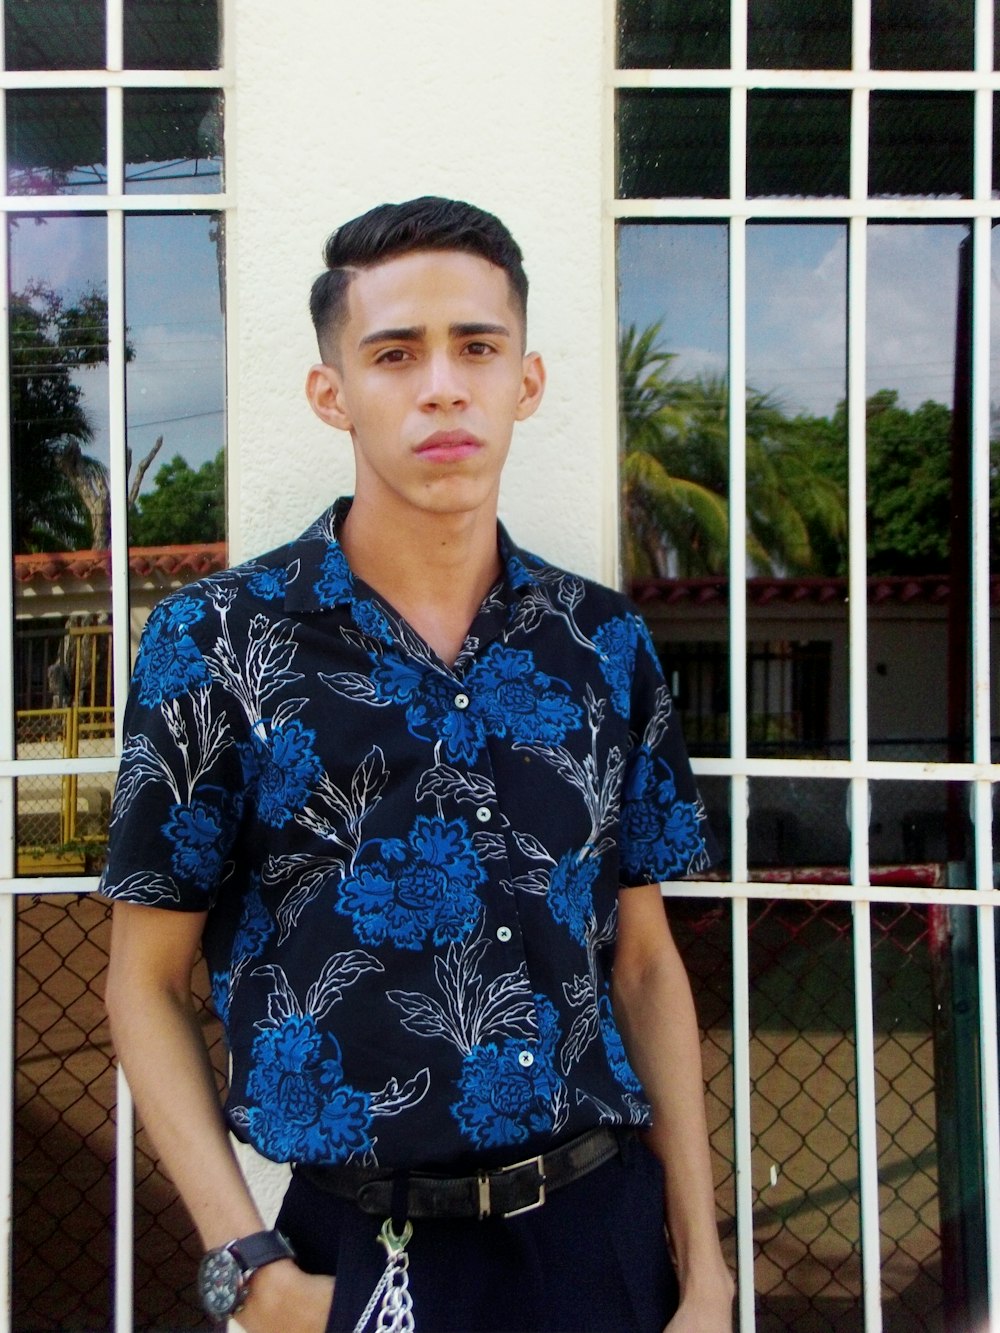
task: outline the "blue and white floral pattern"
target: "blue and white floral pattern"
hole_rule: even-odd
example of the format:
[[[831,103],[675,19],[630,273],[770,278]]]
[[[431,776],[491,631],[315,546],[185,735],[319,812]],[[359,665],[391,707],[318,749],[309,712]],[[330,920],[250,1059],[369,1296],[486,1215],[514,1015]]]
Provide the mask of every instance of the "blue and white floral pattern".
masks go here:
[[[369,1095],[356,1090],[345,1081],[339,1044],[332,1034],[320,1034],[312,1017],[289,1016],[279,1027],[259,1033],[252,1048],[252,1069],[247,1084],[247,1118],[252,1137],[263,1154],[279,1161],[296,1160],[342,1162],[370,1148],[372,1123]]]
[[[555,1008],[544,995],[535,996],[539,1017],[539,1040],[528,1047],[522,1040],[511,1037],[478,1045],[466,1054],[458,1081],[459,1099],[451,1108],[463,1135],[477,1148],[495,1148],[522,1143],[531,1137],[551,1135],[556,1129],[565,1087],[554,1068],[554,1057],[560,1034]]]
[[[356,935],[364,944],[375,945],[388,941],[402,949],[421,949],[429,936],[437,946],[466,937],[479,914],[480,903],[475,889],[487,878],[464,823],[419,816],[406,841],[384,839],[361,852],[352,875],[341,882],[335,910],[353,919]]]
[[[208,914],[203,944],[233,1063],[226,1116],[237,1134],[274,1159],[396,1165],[445,1162],[477,1150],[524,1155],[599,1123],[645,1124],[650,1114],[610,1009],[619,888],[704,869],[711,856],[704,816],[646,626],[623,598],[516,549],[499,533],[505,575],[487,594],[454,663],[445,664],[395,610],[354,577],[336,535],[348,507],[343,501],[287,547],[169,595],[150,616],[137,658],[102,889],[122,901]]]

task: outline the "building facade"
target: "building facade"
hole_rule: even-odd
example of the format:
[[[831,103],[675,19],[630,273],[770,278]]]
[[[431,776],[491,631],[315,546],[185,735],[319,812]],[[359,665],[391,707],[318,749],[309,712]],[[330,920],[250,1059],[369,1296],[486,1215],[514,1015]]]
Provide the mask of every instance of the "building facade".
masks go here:
[[[940,0],[917,7],[883,0],[558,0],[366,6],[319,0],[278,7],[243,0],[4,0],[4,229],[9,314],[0,331],[9,410],[0,417],[0,573],[12,615],[0,625],[0,1066],[15,1089],[13,1112],[0,1117],[0,1330],[200,1328],[190,1291],[197,1245],[139,1127],[110,1054],[100,1001],[107,913],[94,897],[135,638],[159,595],[229,559],[257,554],[295,534],[351,482],[349,445],[315,421],[301,391],[314,350],[305,300],[329,230],[378,201],[428,193],[465,196],[503,216],[524,248],[532,289],[529,336],[550,370],[546,404],[516,435],[500,509],[517,541],[587,575],[630,587],[649,622],[687,725],[700,782],[727,855],[717,878],[664,889],[692,973],[703,1031],[720,1224],[739,1283],[740,1329],[971,1329],[1000,1318],[1000,1119],[998,1111],[994,810],[1000,763],[997,674],[1000,561],[993,227],[1000,210],[994,107],[1000,89],[994,7],[985,0]],[[273,1206],[282,1178],[249,1161],[263,1199]]]

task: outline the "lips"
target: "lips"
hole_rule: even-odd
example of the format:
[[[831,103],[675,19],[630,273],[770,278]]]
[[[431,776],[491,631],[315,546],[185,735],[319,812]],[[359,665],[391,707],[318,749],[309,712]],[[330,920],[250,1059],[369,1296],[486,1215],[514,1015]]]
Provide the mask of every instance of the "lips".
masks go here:
[[[466,431],[441,431],[433,434],[417,445],[415,452],[422,460],[433,462],[456,462],[471,456],[483,448],[485,442]]]

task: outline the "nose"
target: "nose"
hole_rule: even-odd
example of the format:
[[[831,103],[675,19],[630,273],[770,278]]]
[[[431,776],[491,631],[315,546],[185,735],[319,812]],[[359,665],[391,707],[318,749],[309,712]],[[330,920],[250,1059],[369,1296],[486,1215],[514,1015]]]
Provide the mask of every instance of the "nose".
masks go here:
[[[469,392],[466,377],[458,360],[446,350],[430,354],[427,358],[420,390],[420,405],[429,409],[446,408],[465,405],[469,400]]]

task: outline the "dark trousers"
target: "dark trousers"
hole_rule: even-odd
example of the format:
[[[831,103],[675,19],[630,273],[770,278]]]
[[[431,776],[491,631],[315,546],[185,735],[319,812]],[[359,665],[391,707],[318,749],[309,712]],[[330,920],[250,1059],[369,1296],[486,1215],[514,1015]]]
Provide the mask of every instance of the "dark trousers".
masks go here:
[[[663,1176],[658,1161],[636,1140],[624,1154],[550,1196],[542,1208],[510,1219],[460,1220],[415,1219],[409,1245],[409,1283],[416,1333],[661,1333],[677,1307],[677,1284],[663,1232]],[[385,1267],[385,1250],[376,1240],[382,1221],[294,1174],[276,1224],[289,1238],[305,1270],[338,1276],[328,1330],[353,1330]]]

